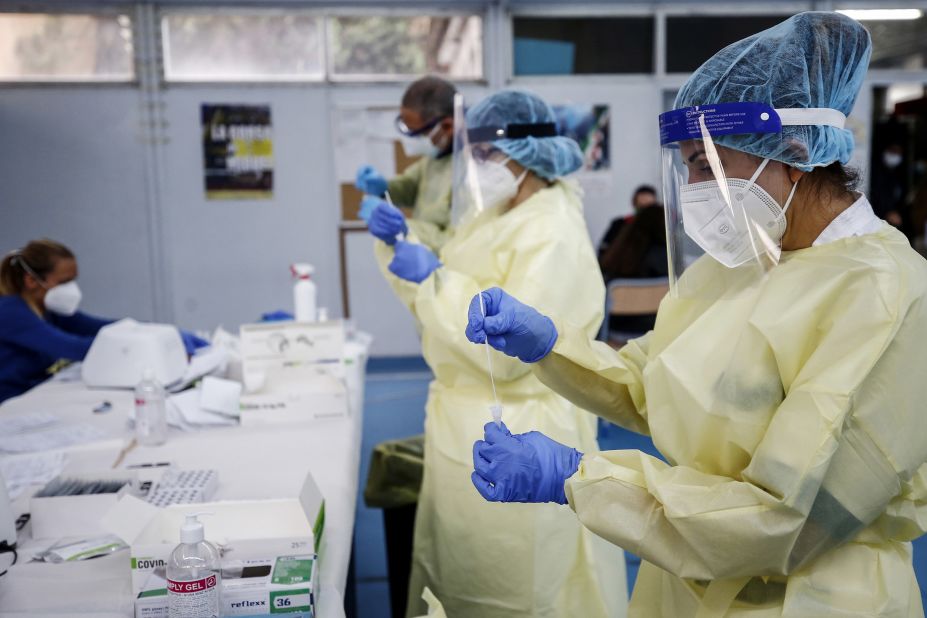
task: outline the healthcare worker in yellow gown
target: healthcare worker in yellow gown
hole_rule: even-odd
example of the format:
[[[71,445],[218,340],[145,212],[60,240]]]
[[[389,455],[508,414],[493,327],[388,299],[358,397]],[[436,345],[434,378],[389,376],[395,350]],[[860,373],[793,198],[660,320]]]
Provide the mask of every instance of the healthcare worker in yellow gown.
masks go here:
[[[548,311],[508,289],[483,292],[486,319],[473,299],[467,336],[532,363],[535,376],[577,404],[630,429],[651,435],[668,464],[637,451],[579,452],[539,433],[489,426],[474,450],[474,483],[489,501],[567,501],[587,528],[644,558],[628,612],[633,616],[798,616],[923,617],[921,598],[912,566],[911,544],[927,527],[927,379],[927,265],[899,232],[876,218],[865,196],[853,190],[853,175],[846,169],[854,139],[844,123],[862,86],[871,50],[869,35],[859,23],[837,13],[804,13],[720,51],[693,74],[678,93],[675,110],[660,116],[672,281],[652,332],[616,352],[570,325],[571,311]]]
[[[419,241],[434,251],[439,251],[450,235],[452,157],[454,128],[453,119],[455,88],[452,84],[436,76],[427,76],[414,81],[404,92],[396,125],[406,157],[420,157],[400,174],[388,180],[370,165],[361,166],[357,171],[355,186],[366,194],[361,203],[359,217],[367,222],[377,206],[388,196],[392,203],[409,214],[408,226],[414,230]]]
[[[384,203],[371,218],[370,231],[381,240],[375,249],[386,278],[420,323],[424,356],[434,373],[426,409],[424,477],[416,519],[408,615],[424,613],[420,598],[427,585],[452,617],[624,617],[627,603],[623,551],[584,529],[569,509],[559,505],[504,505],[485,502],[471,484],[472,446],[490,415],[493,393],[487,370],[487,353],[491,353],[498,397],[504,407],[505,422],[519,431],[538,429],[579,449],[595,450],[596,419],[542,385],[527,366],[494,351],[470,345],[464,334],[467,302],[480,288],[500,284],[550,311],[570,315],[572,325],[585,336],[593,336],[602,321],[605,291],[597,272],[595,252],[588,237],[578,186],[560,178],[580,167],[583,158],[575,141],[557,135],[552,109],[538,96],[509,90],[494,95],[472,107],[464,121],[461,107],[457,116],[454,211],[457,231],[437,256],[419,242],[398,211]],[[397,243],[396,235],[409,234]]]

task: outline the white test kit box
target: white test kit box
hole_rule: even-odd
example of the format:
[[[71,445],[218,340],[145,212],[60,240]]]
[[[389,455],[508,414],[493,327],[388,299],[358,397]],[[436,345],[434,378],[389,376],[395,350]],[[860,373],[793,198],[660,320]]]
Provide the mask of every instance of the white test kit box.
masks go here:
[[[242,426],[278,423],[287,423],[345,417],[350,411],[345,376],[345,329],[341,320],[314,323],[294,322],[277,322],[243,325],[240,332],[245,392],[240,396]]]
[[[271,548],[280,543],[300,549],[297,553],[319,552],[324,536],[325,503],[322,495],[310,472],[306,477],[298,495],[276,499],[219,501],[195,504],[179,504],[158,508],[132,496],[123,497],[105,516],[102,523],[105,530],[117,535],[130,545],[130,562],[133,597],[137,598],[155,569],[165,567],[170,553],[179,543],[179,532],[187,513],[211,513],[202,517],[206,539],[228,554],[234,552],[236,547],[259,547],[263,544]]]
[[[30,501],[32,536],[37,539],[72,537],[102,534],[107,532],[101,524],[101,519],[125,496],[135,493],[138,476],[135,472],[106,470],[98,472],[81,474],[61,473],[52,483],[62,480],[73,480],[87,483],[95,481],[125,483],[116,493],[106,493],[41,497],[33,496]]]
[[[278,540],[239,541],[228,547],[221,561],[221,575],[220,612],[223,617],[243,617],[252,618],[276,616],[283,613],[287,618],[315,618],[319,587],[318,559],[310,544]],[[168,598],[164,566],[153,570],[142,590],[135,596],[135,618],[168,618]]]
[[[241,395],[241,404],[240,422],[242,426],[251,426],[281,423],[295,423],[345,417],[349,414],[349,401],[345,381],[334,376],[327,369],[314,366],[283,367],[266,375],[264,386],[259,392]]]

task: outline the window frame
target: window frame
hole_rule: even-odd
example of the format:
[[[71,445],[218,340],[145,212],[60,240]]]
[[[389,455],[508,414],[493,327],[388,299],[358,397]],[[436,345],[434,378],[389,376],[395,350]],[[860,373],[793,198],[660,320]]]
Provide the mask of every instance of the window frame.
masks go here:
[[[272,6],[236,5],[225,2],[217,5],[201,2],[195,5],[180,6],[169,3],[157,5],[156,18],[159,38],[158,49],[161,58],[160,77],[161,83],[167,87],[208,86],[236,86],[261,85],[278,87],[293,86],[299,87],[353,85],[387,85],[404,83],[421,76],[417,74],[374,75],[368,74],[344,75],[334,72],[334,49],[332,31],[334,18],[343,17],[436,17],[475,16],[481,18],[482,40],[481,76],[477,78],[446,77],[456,83],[481,85],[487,83],[489,70],[487,49],[492,48],[487,27],[491,15],[485,4],[467,2],[450,9],[429,7],[427,12],[411,7],[377,8],[372,10],[368,7],[322,7],[314,8],[303,5],[289,6],[283,1]],[[205,13],[223,12],[233,15],[249,14],[265,15],[270,12],[285,15],[297,14],[317,17],[320,21],[320,40],[322,56],[322,72],[311,76],[228,77],[224,78],[203,75],[186,78],[179,78],[169,75],[169,30],[165,26],[167,17],[172,14],[185,13],[197,15]]]
[[[659,65],[658,44],[660,25],[656,3],[631,3],[618,6],[580,3],[554,6],[542,4],[526,4],[511,5],[506,14],[506,34],[505,49],[508,57],[504,58],[507,83],[516,83],[528,86],[539,83],[548,83],[552,80],[568,82],[574,81],[594,84],[603,83],[637,83],[648,82],[658,76]],[[653,44],[653,68],[650,72],[638,73],[556,74],[552,75],[515,75],[514,56],[514,22],[516,18],[528,18],[551,19],[559,18],[579,18],[600,17],[617,18],[652,17],[654,21]]]
[[[455,9],[429,8],[427,12],[409,8],[395,8],[374,10],[359,8],[340,8],[327,12],[325,36],[326,73],[328,82],[334,84],[391,84],[407,82],[422,76],[414,73],[390,74],[340,74],[335,71],[334,22],[341,17],[384,17],[393,18],[426,17],[438,18],[453,17],[479,17],[481,21],[481,41],[482,45],[480,77],[458,77],[450,75],[438,75],[455,83],[468,84],[485,84],[488,80],[488,69],[487,58],[489,13],[484,5],[474,5],[472,9],[465,5]]]
[[[686,17],[723,17],[732,18],[765,15],[775,16],[780,14],[783,20],[799,12],[817,10],[815,0],[791,0],[786,2],[765,5],[760,3],[725,3],[707,6],[672,4],[662,6],[658,11],[660,18],[662,32],[661,53],[659,71],[659,76],[682,76],[686,79],[692,72],[667,72],[667,23],[669,18]]]
[[[278,5],[265,7],[225,5],[214,7],[204,4],[193,6],[181,6],[162,5],[158,6],[156,15],[158,38],[158,51],[161,60],[160,77],[162,84],[172,86],[203,85],[288,85],[321,84],[327,82],[325,57],[327,45],[325,23],[326,13],[318,9]],[[170,36],[167,21],[169,16],[178,14],[195,15],[207,15],[224,14],[233,16],[266,15],[296,15],[315,18],[319,24],[320,72],[311,74],[289,74],[258,76],[219,76],[197,75],[186,77],[171,76],[169,72],[170,62]]]
[[[10,78],[0,75],[0,89],[13,88],[21,88],[94,87],[108,88],[113,87],[135,86],[139,85],[138,46],[138,24],[135,9],[132,5],[95,5],[82,3],[64,6],[38,2],[34,4],[0,2],[0,15],[14,14],[21,15],[89,16],[94,17],[118,17],[123,16],[129,19],[129,27],[132,33],[131,48],[129,55],[130,74],[126,76],[82,76],[70,75],[59,78],[43,76]]]

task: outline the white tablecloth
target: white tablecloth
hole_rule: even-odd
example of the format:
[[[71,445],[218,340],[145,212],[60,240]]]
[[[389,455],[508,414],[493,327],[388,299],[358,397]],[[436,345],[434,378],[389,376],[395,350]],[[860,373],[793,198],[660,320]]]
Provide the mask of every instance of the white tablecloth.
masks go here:
[[[326,501],[325,538],[321,568],[319,615],[324,618],[344,616],[343,597],[351,551],[358,478],[362,418],[363,362],[359,362],[349,380],[352,413],[346,418],[330,419],[301,424],[254,427],[229,427],[186,433],[172,431],[167,443],[159,447],[136,447],[125,456],[125,464],[168,461],[184,469],[217,468],[220,482],[215,500],[276,498],[285,495],[297,495],[307,472],[311,472]],[[109,557],[71,564],[26,563],[27,555],[0,580],[0,616],[97,616],[134,616],[127,556],[124,551]],[[88,423],[106,432],[109,439],[68,449],[67,472],[110,469],[122,449],[131,439],[126,417],[134,402],[130,391],[91,390],[78,383],[49,382],[0,406],[0,417],[48,411],[66,422]],[[28,512],[28,498],[24,496],[14,502],[17,512]],[[112,410],[102,414],[92,412],[103,400],[112,403]],[[29,542],[27,525],[19,541],[21,546]]]

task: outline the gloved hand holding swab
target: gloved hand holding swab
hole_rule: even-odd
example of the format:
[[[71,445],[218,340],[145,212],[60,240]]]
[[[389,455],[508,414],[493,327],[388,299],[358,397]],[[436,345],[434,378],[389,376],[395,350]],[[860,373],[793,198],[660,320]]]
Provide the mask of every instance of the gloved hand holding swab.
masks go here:
[[[492,417],[497,426],[501,426],[503,406],[499,402],[494,382],[491,350],[487,339],[485,343],[487,357],[488,371],[492,387],[494,404],[489,406]],[[480,301],[480,307],[482,315],[485,321],[486,313],[482,292],[478,292],[478,296]]]

